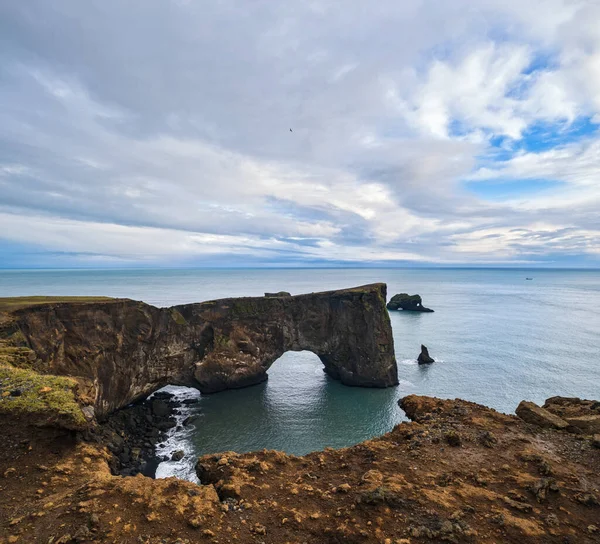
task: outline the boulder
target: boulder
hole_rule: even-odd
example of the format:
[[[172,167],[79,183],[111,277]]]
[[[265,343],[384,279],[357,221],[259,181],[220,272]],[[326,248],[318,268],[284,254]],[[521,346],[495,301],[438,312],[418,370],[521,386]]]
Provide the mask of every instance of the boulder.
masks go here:
[[[174,452],[173,452],[171,456],[171,460],[174,461],[179,461],[183,459],[185,455],[185,454],[183,450],[178,450]]]
[[[565,420],[571,425],[575,427],[584,434],[595,434],[600,433],[600,415],[584,415],[586,416],[572,417],[566,417]]]
[[[575,397],[564,397],[557,396],[547,399],[543,407],[549,411],[565,420],[571,425],[569,429],[572,432],[590,435],[600,433],[600,405],[599,401],[582,399]]]
[[[421,352],[418,357],[417,360],[419,364],[425,364],[434,363],[436,359],[434,359],[429,355],[427,346],[421,345]]]
[[[154,399],[152,403],[152,411],[155,416],[160,418],[168,416],[170,412],[170,408],[163,400],[159,399]]]
[[[422,306],[422,301],[421,296],[417,294],[413,295],[409,295],[406,293],[401,293],[393,296],[387,305],[387,310],[399,310],[419,312],[433,312],[433,310]]]
[[[516,410],[516,414],[519,418],[528,423],[545,428],[566,429],[569,427],[569,423],[558,416],[539,406],[532,402],[526,401],[521,401]]]

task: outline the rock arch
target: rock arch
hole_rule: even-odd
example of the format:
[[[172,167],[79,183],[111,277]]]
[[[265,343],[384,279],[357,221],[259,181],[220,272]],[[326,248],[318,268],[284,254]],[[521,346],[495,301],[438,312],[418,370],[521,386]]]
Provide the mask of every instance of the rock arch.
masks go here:
[[[119,299],[97,302],[57,303],[34,306],[14,311],[10,327],[19,332],[36,355],[35,367],[42,372],[77,377],[93,398],[97,416],[102,416],[167,384],[192,386],[207,394],[247,386],[267,380],[267,370],[284,352],[308,350],[318,355],[329,375],[347,385],[370,387],[387,387],[398,383],[391,326],[385,305],[386,284],[373,284],[349,289],[292,296],[282,293],[261,297],[232,298],[160,309],[141,302]]]

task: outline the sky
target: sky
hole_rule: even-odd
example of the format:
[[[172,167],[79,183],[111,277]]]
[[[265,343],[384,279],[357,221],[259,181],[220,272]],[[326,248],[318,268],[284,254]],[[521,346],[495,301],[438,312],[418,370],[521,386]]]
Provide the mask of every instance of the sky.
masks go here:
[[[0,268],[247,266],[493,266],[600,267],[600,7],[598,0],[363,0],[283,2],[266,0],[39,0],[0,0]]]

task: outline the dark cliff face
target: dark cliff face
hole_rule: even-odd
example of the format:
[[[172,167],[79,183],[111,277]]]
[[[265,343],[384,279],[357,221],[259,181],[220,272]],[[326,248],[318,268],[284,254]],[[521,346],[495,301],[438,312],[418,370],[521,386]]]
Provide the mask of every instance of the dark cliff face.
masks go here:
[[[352,289],[294,296],[278,296],[226,299],[162,309],[131,300],[46,304],[13,311],[13,324],[36,355],[35,367],[40,372],[77,377],[95,399],[96,415],[103,416],[167,384],[194,386],[204,392],[214,392],[256,384],[266,379],[268,367],[286,351],[310,350],[319,356],[328,374],[346,385],[384,387],[397,384],[397,372],[391,327],[385,306],[386,284],[376,284]]]

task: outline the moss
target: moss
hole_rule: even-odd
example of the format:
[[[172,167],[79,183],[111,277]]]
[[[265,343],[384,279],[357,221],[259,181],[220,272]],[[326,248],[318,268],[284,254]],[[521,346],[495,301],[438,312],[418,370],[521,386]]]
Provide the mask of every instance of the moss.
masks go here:
[[[257,314],[260,310],[259,306],[256,300],[249,298],[242,298],[235,301],[232,307],[232,314],[235,316],[249,316]]]
[[[85,427],[86,420],[76,399],[76,393],[77,384],[74,379],[50,375],[43,375],[27,369],[16,368],[8,364],[0,363],[0,414],[26,418],[32,425],[56,425],[71,429],[79,429]],[[20,396],[11,396],[11,392],[16,390],[20,391]]]
[[[173,308],[170,311],[172,319],[179,325],[187,325],[187,321],[186,320],[180,312]]]

